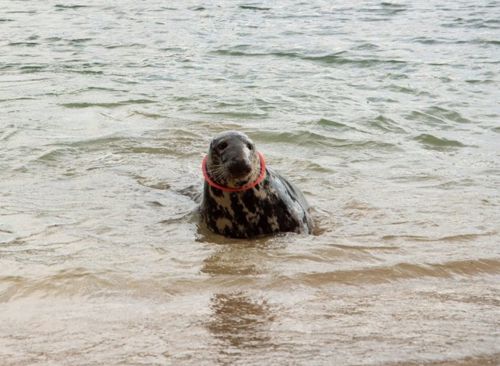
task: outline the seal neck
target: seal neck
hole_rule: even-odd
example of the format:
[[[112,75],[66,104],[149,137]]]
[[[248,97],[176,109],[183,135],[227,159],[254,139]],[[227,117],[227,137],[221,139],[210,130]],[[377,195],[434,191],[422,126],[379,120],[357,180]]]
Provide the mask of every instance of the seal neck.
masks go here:
[[[254,181],[237,188],[228,187],[220,185],[213,181],[210,177],[207,170],[207,165],[208,155],[203,159],[202,166],[202,170],[205,181],[211,186],[225,192],[240,192],[248,190],[254,187],[263,181],[266,175],[266,166],[264,157],[262,153],[257,152],[260,160],[260,173],[258,178]]]

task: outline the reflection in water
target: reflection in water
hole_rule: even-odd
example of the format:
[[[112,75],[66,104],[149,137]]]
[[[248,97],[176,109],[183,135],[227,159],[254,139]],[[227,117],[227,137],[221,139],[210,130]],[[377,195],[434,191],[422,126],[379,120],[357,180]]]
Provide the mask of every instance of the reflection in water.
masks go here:
[[[248,296],[243,293],[235,293],[233,294],[215,294],[211,300],[211,308],[213,312],[212,319],[208,322],[207,327],[215,338],[223,342],[221,353],[226,353],[226,347],[235,347],[240,350],[251,348],[261,348],[269,346],[271,341],[268,331],[270,323],[274,320],[274,316],[266,300],[253,300]]]
[[[275,317],[266,299],[258,298],[253,298],[247,293],[241,291],[232,293],[216,293],[211,297],[210,306],[212,314],[206,326],[209,331],[218,342],[219,351],[221,358],[228,354],[239,353],[246,349],[252,348],[264,348],[272,344],[269,334],[269,327]],[[238,281],[245,281],[245,278],[261,274],[262,270],[259,265],[258,247],[247,245],[236,245],[222,245],[219,250],[205,259],[202,272],[209,274],[215,278],[222,277],[238,277]]]
[[[201,270],[203,272],[214,276],[229,275],[233,276],[236,275],[256,275],[260,273],[256,264],[251,259],[251,253],[244,254],[245,250],[239,247],[228,245],[227,248],[216,252],[204,260],[203,266]]]

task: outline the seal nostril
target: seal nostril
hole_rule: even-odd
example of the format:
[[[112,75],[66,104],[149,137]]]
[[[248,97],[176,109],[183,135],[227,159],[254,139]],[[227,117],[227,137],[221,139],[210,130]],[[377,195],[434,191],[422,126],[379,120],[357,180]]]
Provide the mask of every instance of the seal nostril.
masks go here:
[[[239,160],[232,162],[228,168],[229,172],[235,177],[241,177],[246,175],[251,172],[252,168],[250,163],[248,161],[244,160]]]

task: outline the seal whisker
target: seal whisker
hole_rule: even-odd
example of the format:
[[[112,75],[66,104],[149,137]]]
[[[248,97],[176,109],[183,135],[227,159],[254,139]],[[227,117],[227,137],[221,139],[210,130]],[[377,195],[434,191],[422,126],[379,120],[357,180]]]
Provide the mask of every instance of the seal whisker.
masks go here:
[[[213,165],[211,168],[210,173],[214,180],[219,181],[222,179],[222,180],[226,180],[226,173],[224,167],[221,165],[217,165],[214,167]]]

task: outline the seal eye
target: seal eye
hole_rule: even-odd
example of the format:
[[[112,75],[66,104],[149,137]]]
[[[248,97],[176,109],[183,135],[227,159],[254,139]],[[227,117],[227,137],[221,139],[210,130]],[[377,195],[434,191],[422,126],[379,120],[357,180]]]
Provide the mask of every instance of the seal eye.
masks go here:
[[[249,150],[253,150],[253,145],[251,143],[247,143],[247,147]]]
[[[221,142],[217,147],[217,149],[222,151],[223,150],[229,145],[225,142]]]

